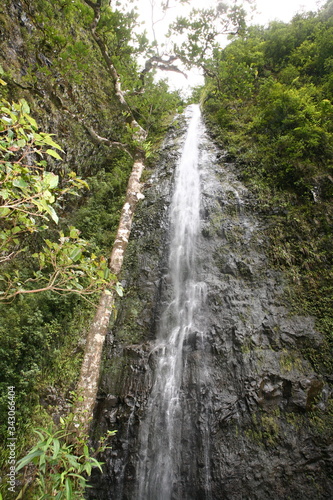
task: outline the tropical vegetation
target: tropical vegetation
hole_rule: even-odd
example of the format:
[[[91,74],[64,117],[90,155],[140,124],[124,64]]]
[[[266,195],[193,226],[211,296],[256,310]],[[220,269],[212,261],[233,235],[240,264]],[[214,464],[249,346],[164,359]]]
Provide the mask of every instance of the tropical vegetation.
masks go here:
[[[237,160],[239,175],[257,195],[259,212],[269,217],[271,242],[270,253],[273,264],[288,274],[290,285],[288,301],[295,309],[316,316],[318,328],[326,334],[326,352],[316,353],[309,345],[307,354],[316,368],[326,375],[332,370],[333,290],[332,286],[333,270],[332,236],[333,154],[333,119],[332,55],[333,3],[329,0],[320,11],[296,15],[290,23],[274,22],[267,28],[252,25],[223,50],[216,49],[209,62],[210,70],[202,95],[205,112],[216,138],[228,152],[229,158]]]
[[[174,114],[187,103],[177,91],[170,91],[166,81],[153,78],[156,69],[183,72],[194,66],[201,68],[206,81],[187,101],[200,101],[213,137],[227,151],[226,160],[236,163],[238,175],[256,195],[258,212],[269,221],[270,261],[288,276],[288,301],[296,311],[314,315],[326,339],[326,347],[319,353],[307,345],[306,354],[317,370],[326,376],[332,369],[333,286],[332,220],[333,168],[333,1],[329,0],[319,11],[296,15],[290,23],[274,22],[267,27],[246,25],[244,5],[219,3],[215,9],[196,9],[170,26],[171,52],[165,55],[156,38],[152,42],[139,30],[137,10],[131,5],[119,9],[105,0],[22,0],[15,2],[4,0],[0,7],[2,46],[0,72],[0,280],[1,466],[7,471],[7,387],[15,387],[16,405],[17,454],[22,457],[17,472],[30,463],[31,477],[23,498],[80,498],[92,465],[100,466],[84,443],[75,441],[65,416],[70,410],[83,356],[86,330],[96,309],[100,290],[116,286],[117,278],[110,273],[108,262],[134,158],[140,153],[150,169],[156,160],[158,148]],[[223,50],[218,42],[220,32],[229,35],[229,43]],[[33,437],[33,427],[38,427],[38,443]],[[138,62],[138,57],[145,61],[143,69]],[[140,128],[149,135],[139,137]],[[162,2],[162,8],[167,9],[170,2]],[[7,495],[4,485],[1,494]]]

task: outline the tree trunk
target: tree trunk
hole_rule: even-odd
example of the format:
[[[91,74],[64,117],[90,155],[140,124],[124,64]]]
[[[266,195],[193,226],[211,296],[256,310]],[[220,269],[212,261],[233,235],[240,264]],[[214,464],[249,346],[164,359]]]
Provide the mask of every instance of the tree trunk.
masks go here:
[[[85,352],[77,388],[77,392],[80,397],[75,406],[76,421],[80,424],[80,433],[87,434],[92,416],[98,388],[101,359],[103,346],[109,323],[110,318],[114,304],[116,291],[112,288],[109,290],[105,290],[100,299],[99,305],[87,336],[86,343]],[[136,206],[138,201],[144,197],[141,192],[142,184],[139,182],[145,166],[140,155],[134,162],[131,174],[128,183],[125,202],[122,209],[120,220],[110,259],[110,269],[113,274],[118,274],[121,270],[125,250],[127,246],[129,238]]]

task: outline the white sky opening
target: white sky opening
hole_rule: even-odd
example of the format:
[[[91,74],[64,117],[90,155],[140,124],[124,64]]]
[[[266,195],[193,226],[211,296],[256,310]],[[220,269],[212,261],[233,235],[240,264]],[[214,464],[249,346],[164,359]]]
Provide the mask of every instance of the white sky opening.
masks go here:
[[[248,24],[268,26],[269,22],[276,20],[285,22],[289,22],[296,14],[310,11],[315,12],[326,3],[326,0],[256,0],[256,12],[252,15],[252,19],[248,19]],[[169,25],[179,16],[186,16],[189,11],[193,8],[206,8],[213,6],[221,0],[190,0],[188,4],[181,5],[175,0],[169,0],[170,8],[164,16],[155,6],[154,16],[156,21],[163,17],[163,20],[155,24],[155,33],[159,44],[165,44],[165,51],[168,52],[168,41],[165,37]],[[204,84],[204,79],[200,70],[196,69],[190,71],[186,71],[188,78],[178,73],[162,71],[157,71],[157,79],[167,79],[171,90],[181,90],[185,96],[190,94],[192,88]],[[152,2],[155,3],[154,0],[137,0],[136,3],[140,17],[142,31],[146,28],[149,40],[153,40],[151,24],[152,14]],[[228,43],[226,35],[221,40],[222,46]]]

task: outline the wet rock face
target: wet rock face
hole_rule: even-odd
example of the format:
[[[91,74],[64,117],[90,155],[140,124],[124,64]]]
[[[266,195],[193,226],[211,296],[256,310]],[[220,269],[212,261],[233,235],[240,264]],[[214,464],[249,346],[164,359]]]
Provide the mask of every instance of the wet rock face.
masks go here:
[[[171,498],[192,500],[287,499],[328,499],[333,497],[332,465],[333,447],[329,435],[318,427],[329,413],[330,388],[324,379],[316,372],[302,353],[308,344],[320,349],[322,340],[314,325],[314,318],[292,315],[284,300],[285,283],[282,276],[271,267],[265,255],[268,243],[265,232],[266,222],[257,214],[252,196],[236,178],[234,166],[217,150],[206,135],[201,143],[202,233],[198,250],[198,267],[208,290],[205,311],[206,322],[204,347],[199,348],[198,336],[194,334],[187,339],[184,348],[188,369],[184,386],[184,403],[190,407],[193,414],[189,421],[182,424],[185,430],[183,437],[184,454],[178,484]],[[102,433],[109,429],[118,429],[110,450],[105,452],[105,474],[94,476],[88,499],[135,500],[137,455],[139,451],[138,432],[154,377],[157,355],[154,340],[161,311],[168,297],[167,257],[168,253],[168,210],[173,182],[173,172],[183,138],[184,125],[171,131],[135,222],[123,277],[126,295],[119,305],[119,312],[106,346],[104,367],[96,409],[95,434]],[[195,369],[204,357],[206,375],[199,386],[194,384]],[[207,459],[209,463],[209,486],[201,471],[206,470]]]

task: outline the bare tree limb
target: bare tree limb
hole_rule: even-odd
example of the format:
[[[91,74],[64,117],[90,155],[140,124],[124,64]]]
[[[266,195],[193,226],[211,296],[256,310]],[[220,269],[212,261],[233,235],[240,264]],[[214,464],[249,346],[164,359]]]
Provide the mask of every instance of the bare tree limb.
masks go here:
[[[64,111],[81,124],[89,134],[95,143],[99,144],[103,144],[109,147],[116,147],[125,151],[132,159],[133,157],[129,151],[126,145],[118,141],[114,141],[110,139],[101,136],[79,116],[74,114],[64,107]]]
[[[120,77],[113,63],[107,48],[104,42],[97,32],[97,27],[100,19],[101,11],[101,0],[98,0],[96,4],[92,4],[91,0],[82,0],[88,5],[92,7],[94,11],[94,20],[91,26],[91,32],[94,39],[99,48],[114,86],[115,93],[118,100],[124,110],[127,111],[127,116],[126,120],[130,125],[134,131],[133,137],[135,140],[142,141],[146,139],[147,135],[146,131],[138,124],[133,115],[132,111],[125,98],[124,93],[122,90],[121,85]]]
[[[88,332],[83,362],[77,388],[78,395],[82,395],[81,400],[76,403],[75,412],[77,424],[80,424],[80,432],[86,433],[88,430],[97,394],[101,359],[103,346],[114,304],[116,292],[112,289],[103,292],[93,321]],[[144,168],[144,164],[138,157],[134,163],[131,175],[128,182],[125,202],[122,209],[120,220],[115,242],[112,251],[110,259],[110,269],[113,274],[118,274],[122,267],[125,251],[127,247],[132,225],[133,217],[138,201],[142,198],[140,178]]]
[[[166,71],[170,71],[182,74],[187,79],[187,75],[175,65],[171,64],[180,58],[176,55],[172,55],[165,59],[161,56],[154,55],[145,62],[145,66],[140,75],[140,80],[144,86],[144,82],[146,74],[153,69],[158,69]]]

